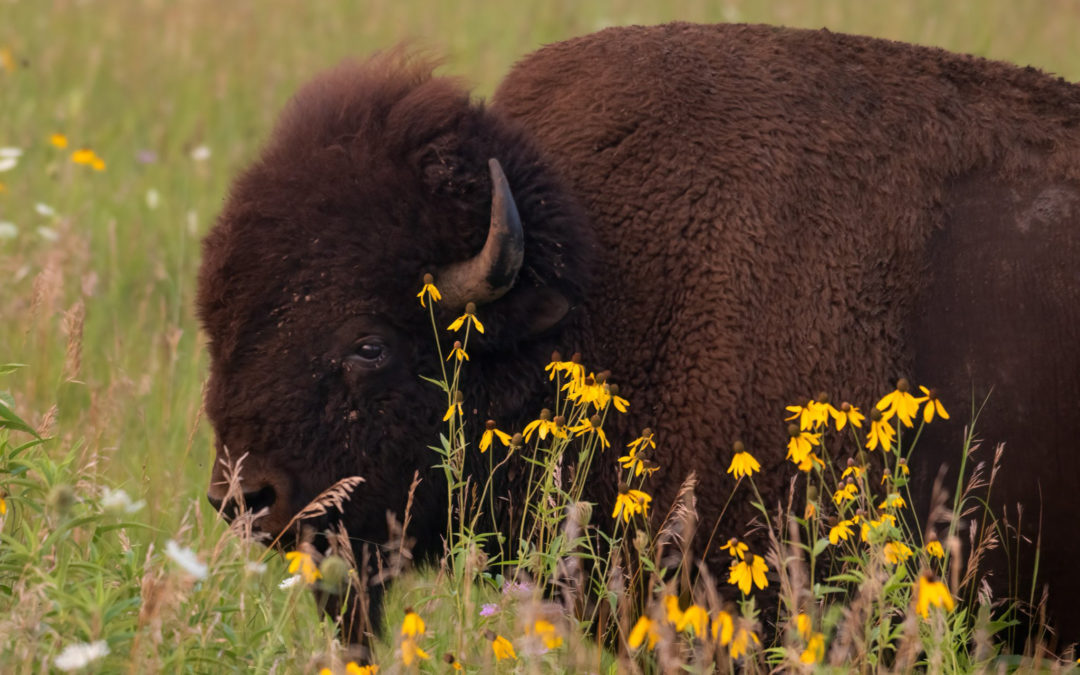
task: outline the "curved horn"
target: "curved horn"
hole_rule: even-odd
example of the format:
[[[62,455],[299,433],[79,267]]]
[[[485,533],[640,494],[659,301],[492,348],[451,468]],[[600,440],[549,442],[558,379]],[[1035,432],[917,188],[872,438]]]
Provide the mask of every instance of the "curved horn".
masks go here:
[[[488,160],[492,184],[492,199],[490,223],[487,239],[482,250],[473,258],[445,266],[436,276],[436,283],[449,306],[461,307],[470,301],[480,305],[494,301],[506,293],[513,285],[523,262],[524,240],[522,227],[516,205],[500,163],[494,158]]]

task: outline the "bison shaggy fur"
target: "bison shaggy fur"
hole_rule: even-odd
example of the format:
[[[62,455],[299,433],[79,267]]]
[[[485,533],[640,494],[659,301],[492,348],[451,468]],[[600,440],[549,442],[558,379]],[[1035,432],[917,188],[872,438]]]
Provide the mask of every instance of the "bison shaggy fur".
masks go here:
[[[734,440],[742,440],[764,465],[757,484],[770,506],[787,499],[784,407],[825,392],[867,408],[902,375],[937,388],[954,417],[930,426],[913,461],[913,487],[924,500],[943,462],[956,469],[969,410],[991,394],[976,427],[985,445],[1008,444],[992,498],[994,508],[1023,503],[1027,537],[1041,536],[1040,579],[1050,584],[1049,610],[1065,637],[1078,638],[1075,509],[1080,492],[1078,319],[1080,292],[1080,88],[1036,70],[879,39],[762,26],[674,24],[609,30],[543,48],[514,66],[488,106],[472,99],[456,81],[430,76],[430,67],[391,56],[338,67],[307,84],[289,104],[262,156],[236,180],[219,220],[205,241],[197,305],[210,341],[211,376],[206,405],[222,448],[248,455],[252,495],[268,503],[267,531],[280,530],[296,510],[338,478],[358,474],[366,479],[342,518],[355,538],[373,542],[386,537],[386,510],[401,515],[414,471],[421,475],[411,532],[422,555],[436,552],[447,516],[430,450],[446,400],[421,378],[438,370],[427,315],[415,300],[423,274],[474,256],[486,243],[493,191],[487,161],[496,157],[505,171],[524,229],[524,258],[511,290],[477,310],[489,330],[470,348],[467,415],[474,430],[490,417],[517,431],[543,406],[550,387],[539,368],[557,347],[613,372],[635,413],[611,432],[624,443],[648,424],[661,444],[655,512],[662,514],[689,472],[698,475],[697,504],[707,535],[734,484],[724,472]],[[727,507],[719,532],[739,536],[755,509],[742,497]],[[373,365],[354,355],[374,339],[383,362]],[[613,479],[597,481],[595,498],[609,508]],[[498,486],[512,500],[513,467]],[[461,308],[439,307],[445,326]]]

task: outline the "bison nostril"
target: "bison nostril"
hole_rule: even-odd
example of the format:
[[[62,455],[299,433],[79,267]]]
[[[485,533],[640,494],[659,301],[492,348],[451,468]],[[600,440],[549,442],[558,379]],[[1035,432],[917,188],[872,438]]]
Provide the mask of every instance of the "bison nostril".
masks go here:
[[[252,512],[257,512],[264,508],[269,509],[275,503],[277,495],[276,491],[272,485],[267,485],[258,490],[244,493],[243,498],[247,509]]]

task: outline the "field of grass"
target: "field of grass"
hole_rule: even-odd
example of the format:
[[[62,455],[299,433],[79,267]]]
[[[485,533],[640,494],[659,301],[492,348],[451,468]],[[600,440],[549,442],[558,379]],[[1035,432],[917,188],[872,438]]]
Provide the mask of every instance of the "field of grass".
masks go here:
[[[0,494],[25,521],[23,536],[0,541],[1,575],[22,585],[0,587],[0,672],[46,671],[66,644],[106,639],[113,653],[95,664],[104,672],[203,671],[217,668],[313,672],[334,638],[306,593],[278,590],[285,564],[269,556],[265,573],[242,564],[262,554],[221,536],[225,528],[203,499],[213,456],[211,432],[199,413],[207,359],[192,307],[200,239],[213,221],[231,177],[251,158],[295,86],[326,66],[406,41],[419,51],[444,57],[443,73],[461,76],[485,97],[517,58],[543,44],[614,25],[674,20],[763,22],[853,32],[929,44],[1041,68],[1080,81],[1080,4],[1072,0],[916,0],[888,3],[828,0],[649,2],[644,1],[509,3],[475,0],[436,4],[405,0],[282,2],[187,0],[0,0],[0,147],[21,150],[0,174],[0,363],[28,364],[0,378],[17,411],[48,440],[18,474],[0,475]],[[230,561],[204,584],[173,577],[161,554],[170,539],[195,550],[203,561]],[[102,516],[98,501],[102,485],[118,487],[146,506],[128,515],[122,505]],[[75,149],[90,148],[104,163],[103,171],[70,159]],[[28,437],[13,434],[2,461],[17,466],[10,453]],[[56,133],[67,138],[63,149],[50,138]],[[147,597],[161,602],[148,610]]]

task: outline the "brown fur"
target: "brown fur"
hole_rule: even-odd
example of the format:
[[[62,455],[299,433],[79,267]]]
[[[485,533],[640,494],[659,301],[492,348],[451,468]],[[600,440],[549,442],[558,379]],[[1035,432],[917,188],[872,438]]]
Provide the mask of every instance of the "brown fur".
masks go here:
[[[239,178],[204,250],[198,307],[211,341],[212,378],[206,407],[222,441],[289,495],[291,513],[339,477],[356,474],[367,478],[345,519],[354,537],[378,542],[385,534],[384,510],[402,510],[414,469],[427,470],[443,401],[419,376],[436,368],[426,317],[414,298],[423,271],[475,254],[484,241],[490,192],[484,164],[489,156],[502,161],[526,228],[525,267],[514,290],[479,313],[492,330],[471,352],[473,428],[489,415],[515,430],[535,414],[548,388],[537,372],[553,346],[584,352],[587,363],[613,370],[634,406],[634,424],[653,426],[662,445],[657,511],[662,512],[689,471],[698,472],[701,521],[710,527],[733,484],[723,472],[738,438],[762,461],[761,491],[774,504],[785,489],[783,407],[822,391],[868,408],[901,374],[940,388],[954,415],[920,459],[923,477],[957,456],[965,407],[996,386],[980,427],[988,440],[1010,443],[1002,499],[1021,499],[1037,511],[1033,483],[1043,481],[1044,529],[1065,533],[1042,545],[1053,611],[1070,638],[1080,629],[1068,603],[1080,593],[1066,571],[1080,552],[1069,527],[1080,479],[1070,443],[1080,432],[1073,417],[1080,390],[1075,342],[1080,288],[1072,265],[1080,252],[1080,88],[1029,69],[882,40],[758,26],[675,24],[610,30],[544,48],[515,66],[489,109],[470,101],[456,85],[390,59],[336,69],[307,86],[290,105],[261,159]],[[430,470],[417,492],[414,533],[422,550],[435,551],[442,522],[437,477]],[[375,375],[351,372],[344,361],[359,334],[383,334],[394,347],[394,361]],[[555,289],[575,307],[561,325],[537,336],[526,330],[540,289]],[[720,536],[739,535],[754,511],[741,499],[728,508]],[[638,429],[620,429],[623,443]]]

